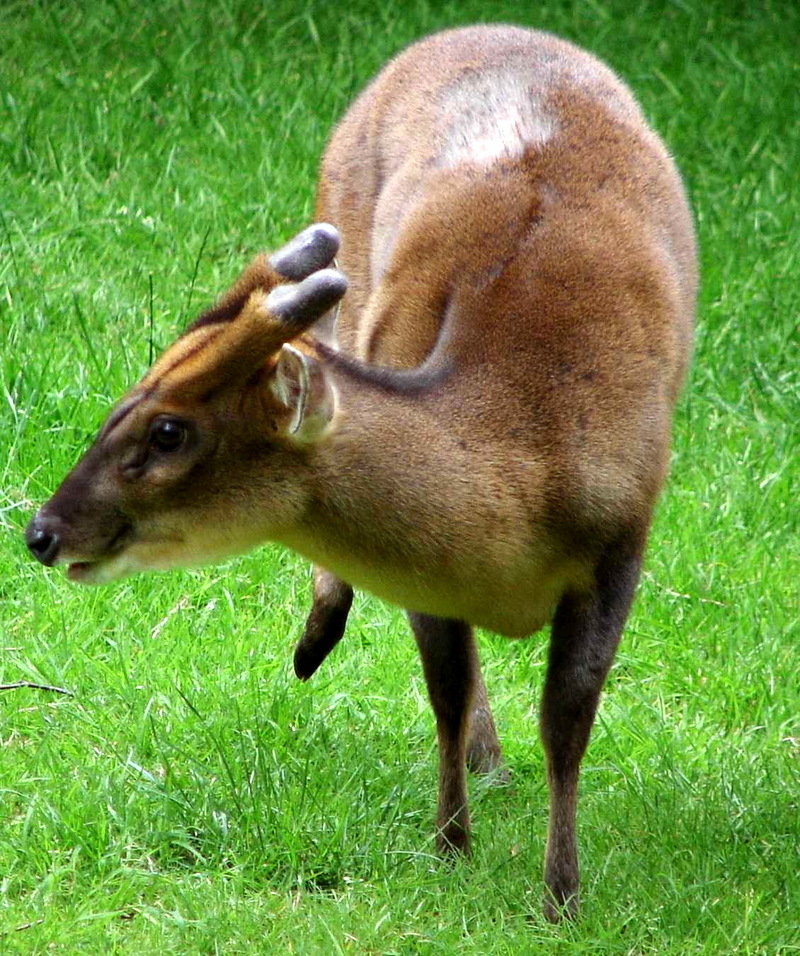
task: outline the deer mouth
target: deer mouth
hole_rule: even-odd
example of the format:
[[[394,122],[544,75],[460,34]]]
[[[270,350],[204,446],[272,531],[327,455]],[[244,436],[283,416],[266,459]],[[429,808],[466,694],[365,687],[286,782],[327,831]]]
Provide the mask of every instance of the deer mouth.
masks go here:
[[[67,568],[67,576],[69,580],[78,583],[95,583],[92,579],[98,567],[102,562],[95,561],[91,562],[87,561],[82,561],[70,563]]]
[[[93,561],[77,561],[69,563],[66,570],[66,576],[71,582],[83,585],[100,585],[107,584],[133,573],[135,568],[130,567],[124,556],[115,555],[111,557]]]
[[[79,553],[64,559],[61,563],[66,564],[66,575],[69,581],[81,585],[98,586],[108,584],[141,572],[170,570],[177,567],[189,567],[229,557],[233,552],[229,551],[222,555],[205,556],[191,549],[187,549],[184,537],[177,533],[155,536],[126,528],[114,538],[111,547],[100,556],[88,558]]]
[[[125,575],[125,566],[124,552],[131,542],[131,525],[126,523],[119,530],[109,542],[105,554],[99,559],[68,561],[66,574],[68,579],[73,582],[83,584],[103,584]]]

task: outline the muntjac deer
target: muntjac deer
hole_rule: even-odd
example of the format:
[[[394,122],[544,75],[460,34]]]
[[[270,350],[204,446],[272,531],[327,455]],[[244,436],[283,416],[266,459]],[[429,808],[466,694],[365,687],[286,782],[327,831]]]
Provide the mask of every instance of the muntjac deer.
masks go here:
[[[653,509],[668,466],[671,416],[689,359],[697,276],[693,228],[679,174],[626,87],[594,57],[548,34],[485,25],[434,35],[400,54],[359,97],[333,134],[322,165],[317,215],[337,225],[343,237],[337,271],[328,267],[338,250],[336,229],[314,225],[276,255],[257,257],[215,307],[199,317],[112,412],[93,445],[28,527],[27,546],[43,564],[65,563],[71,580],[97,585],[137,571],[213,561],[270,540],[284,543],[317,564],[313,607],[295,657],[296,673],[307,679],[342,635],[355,585],[409,610],[437,724],[440,759],[438,844],[442,851],[470,851],[465,764],[484,770],[499,766],[500,749],[479,668],[473,626],[520,638],[553,621],[540,723],[551,799],[545,868],[546,914],[553,919],[576,912],[579,881],[575,826],[578,775],[601,691],[634,594]]]

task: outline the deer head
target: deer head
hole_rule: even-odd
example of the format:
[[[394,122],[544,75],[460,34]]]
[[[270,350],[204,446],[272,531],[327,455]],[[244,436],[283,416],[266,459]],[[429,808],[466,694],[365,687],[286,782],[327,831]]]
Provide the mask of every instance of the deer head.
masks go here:
[[[295,479],[308,445],[323,440],[337,410],[336,390],[318,362],[307,354],[313,347],[303,333],[343,297],[347,284],[343,274],[327,267],[338,249],[338,234],[332,226],[313,225],[273,257],[258,256],[218,304],[194,322],[111,413],[90,448],[27,527],[26,540],[31,553],[45,565],[67,564],[69,579],[86,584],[102,584],[138,571],[206,563],[249,549],[298,519],[306,505],[304,484]]]

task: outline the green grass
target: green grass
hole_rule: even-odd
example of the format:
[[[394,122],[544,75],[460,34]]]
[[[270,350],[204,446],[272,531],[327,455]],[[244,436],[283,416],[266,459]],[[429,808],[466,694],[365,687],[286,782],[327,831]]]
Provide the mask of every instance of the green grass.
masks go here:
[[[9,952],[740,953],[800,952],[800,683],[798,679],[798,304],[800,300],[797,183],[800,8],[789,2],[579,0],[522,4],[492,0],[256,4],[243,2],[7,2],[0,8],[2,118],[0,122],[0,443],[0,521],[0,682],[43,681],[71,688],[74,699],[22,689],[0,695],[0,948]],[[518,22],[554,30],[595,50],[627,79],[680,161],[697,213],[703,272],[695,367],[677,418],[673,474],[658,513],[640,594],[608,688],[584,770],[580,818],[585,906],[580,923],[553,928],[539,916],[546,798],[536,716],[546,641],[481,640],[486,674],[514,783],[505,789],[472,780],[476,858],[449,871],[432,854],[436,746],[424,686],[401,612],[359,597],[345,642],[308,686],[292,679],[290,654],[308,604],[309,574],[302,561],[271,547],[217,569],[134,579],[105,590],[80,590],[28,561],[19,532],[86,445],[108,407],[199,308],[214,297],[254,251],[279,245],[311,217],[316,164],[329,129],[357,90],[391,53],[427,31],[479,19]]]

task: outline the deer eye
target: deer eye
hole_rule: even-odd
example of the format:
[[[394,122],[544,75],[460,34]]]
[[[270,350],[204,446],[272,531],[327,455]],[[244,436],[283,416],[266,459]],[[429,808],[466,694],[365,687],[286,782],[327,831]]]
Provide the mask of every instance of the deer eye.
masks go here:
[[[171,452],[177,450],[185,441],[187,434],[187,426],[181,421],[170,418],[159,418],[154,421],[150,428],[149,438],[151,446],[161,452]]]

